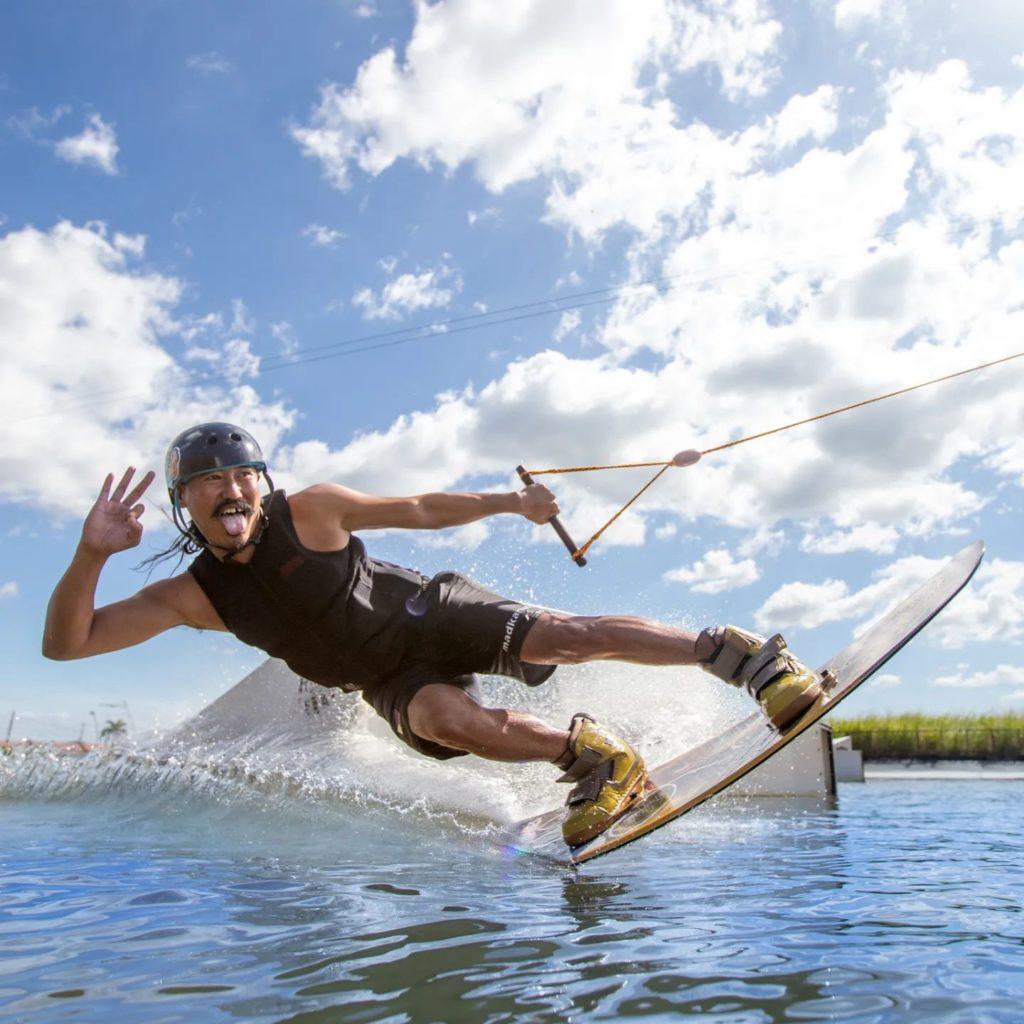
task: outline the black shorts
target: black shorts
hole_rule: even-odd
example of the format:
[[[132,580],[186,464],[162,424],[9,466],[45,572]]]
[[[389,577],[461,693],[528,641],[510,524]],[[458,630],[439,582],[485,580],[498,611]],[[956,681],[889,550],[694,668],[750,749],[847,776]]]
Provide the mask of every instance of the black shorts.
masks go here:
[[[419,752],[442,761],[466,753],[439,745],[415,736],[408,723],[408,704],[423,686],[433,683],[444,683],[462,688],[477,700],[476,674],[497,674],[517,679],[531,686],[539,685],[551,676],[557,666],[525,663],[518,657],[526,636],[543,609],[503,598],[460,574],[446,571],[425,582],[421,592],[406,603],[415,633],[406,664],[386,678],[363,688],[362,697],[386,720],[399,738]]]

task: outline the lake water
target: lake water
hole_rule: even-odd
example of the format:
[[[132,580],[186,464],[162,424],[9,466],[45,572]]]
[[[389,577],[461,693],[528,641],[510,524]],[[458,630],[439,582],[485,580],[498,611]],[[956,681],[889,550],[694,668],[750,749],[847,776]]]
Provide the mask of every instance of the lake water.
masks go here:
[[[495,830],[474,814],[439,815],[425,805],[314,799],[252,778],[217,788],[180,769],[120,768],[39,756],[1,758],[0,1017],[21,1021],[204,1022],[208,1021],[557,1022],[629,1018],[716,1021],[1024,1022],[1024,782],[889,780],[842,786],[835,807],[764,801],[710,804],[646,839],[574,872],[535,859],[503,855]]]

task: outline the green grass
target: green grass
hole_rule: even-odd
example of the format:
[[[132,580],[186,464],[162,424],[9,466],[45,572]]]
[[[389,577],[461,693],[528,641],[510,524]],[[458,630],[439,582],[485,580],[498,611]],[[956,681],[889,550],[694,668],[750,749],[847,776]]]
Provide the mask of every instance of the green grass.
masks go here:
[[[1002,714],[962,715],[895,714],[832,719],[831,723],[834,737],[851,736],[855,748],[862,751],[866,760],[904,759],[1024,760],[1024,712]]]

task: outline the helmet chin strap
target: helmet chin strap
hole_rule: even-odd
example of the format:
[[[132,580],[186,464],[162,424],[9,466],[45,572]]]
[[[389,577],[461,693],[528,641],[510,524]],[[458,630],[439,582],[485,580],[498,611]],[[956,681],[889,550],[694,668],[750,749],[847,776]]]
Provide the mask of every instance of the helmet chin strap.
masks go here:
[[[186,523],[176,499],[172,506],[172,519],[179,532],[196,546],[196,551],[200,548],[215,549],[226,552],[223,561],[231,561],[249,547],[259,543],[269,523],[269,517],[261,503],[259,525],[250,538],[243,544],[235,548],[218,544],[207,539],[193,521]],[[263,473],[269,487],[268,498],[274,493],[274,486],[268,472]]]

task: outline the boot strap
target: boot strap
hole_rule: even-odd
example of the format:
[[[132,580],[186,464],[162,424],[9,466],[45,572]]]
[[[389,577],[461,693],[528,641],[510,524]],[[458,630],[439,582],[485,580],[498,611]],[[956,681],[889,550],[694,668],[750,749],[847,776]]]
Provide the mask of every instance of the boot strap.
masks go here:
[[[728,627],[728,632],[724,629],[704,630],[703,634],[708,635],[717,646],[713,656],[701,663],[710,673],[727,682],[744,686],[755,699],[766,685],[783,672],[793,670],[795,666],[782,634],[775,634],[766,640],[759,636],[734,627]]]
[[[606,760],[590,770],[587,774],[583,776],[569,793],[565,802],[567,806],[573,806],[590,801],[596,800],[603,785],[611,778],[614,767],[613,761]]]
[[[561,782],[576,782],[594,768],[600,762],[600,755],[589,748],[585,748],[578,756],[575,751],[575,747],[585,723],[594,719],[586,713],[577,713],[572,717],[566,751],[553,763],[565,773],[556,781]]]

